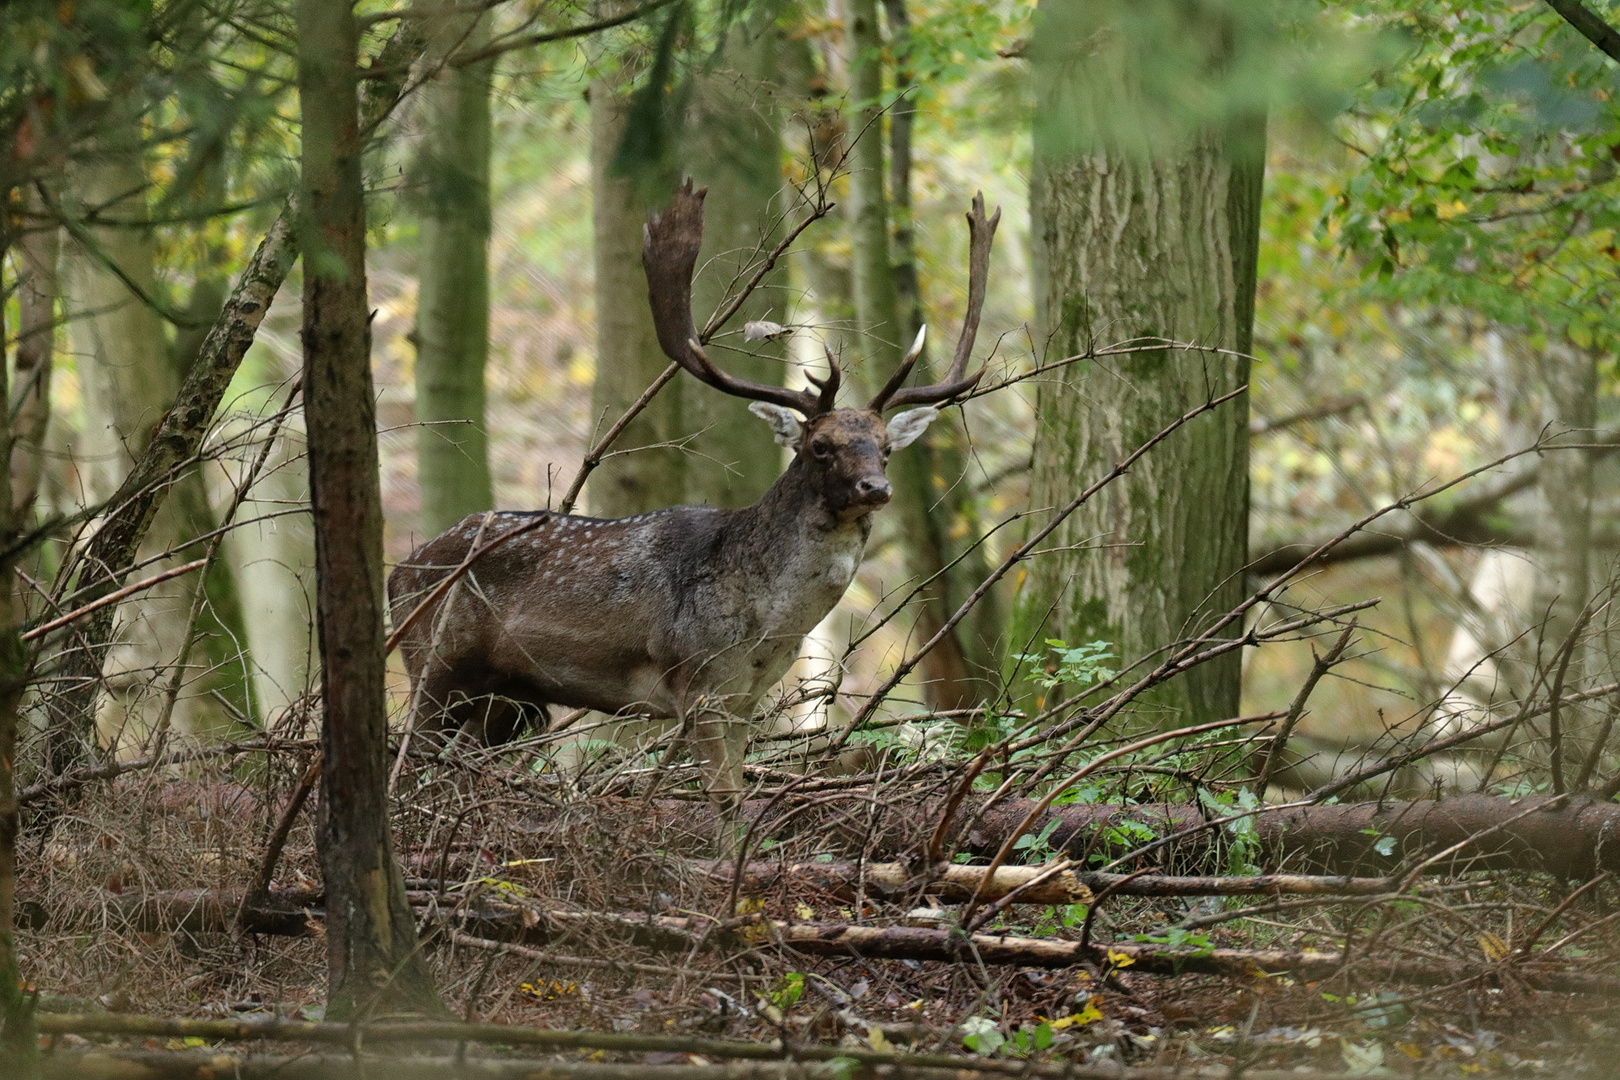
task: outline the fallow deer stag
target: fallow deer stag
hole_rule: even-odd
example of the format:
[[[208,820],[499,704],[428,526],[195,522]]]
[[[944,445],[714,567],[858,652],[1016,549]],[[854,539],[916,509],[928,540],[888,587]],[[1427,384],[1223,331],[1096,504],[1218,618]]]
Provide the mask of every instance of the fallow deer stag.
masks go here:
[[[690,310],[691,281],[702,235],[704,190],[692,191],[689,181],[646,227],[643,256],[657,336],[664,352],[691,375],[721,392],[751,400],[750,410],[772,426],[778,443],[796,452],[790,465],[756,505],[739,510],[687,505],[614,521],[540,511],[473,515],[417,550],[389,576],[388,592],[396,626],[483,541],[509,531],[521,534],[477,557],[464,578],[417,618],[400,643],[412,684],[411,723],[414,731],[466,729],[485,744],[505,743],[528,717],[544,718],[549,705],[680,720],[712,800],[729,816],[742,793],[747,719],[797,657],[802,639],[839,601],[855,574],[871,529],[870,514],[891,499],[885,468],[890,453],[917,440],[944,404],[974,388],[984,371],[965,376],[984,299],[991,243],[1001,212],[986,220],[981,195],[972,202],[968,304],[961,336],[945,380],[929,386],[902,387],[921,349],[922,333],[886,385],[862,408],[836,408],[841,373],[829,350],[829,374],[804,391],[749,382],[717,369],[700,346]],[[883,412],[921,405],[884,422]]]

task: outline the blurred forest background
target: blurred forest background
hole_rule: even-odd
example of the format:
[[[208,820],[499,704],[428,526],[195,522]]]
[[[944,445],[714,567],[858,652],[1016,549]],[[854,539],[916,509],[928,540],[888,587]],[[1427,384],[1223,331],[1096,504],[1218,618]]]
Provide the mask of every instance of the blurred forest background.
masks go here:
[[[0,517],[0,1010],[29,1032],[10,928],[18,896],[31,968],[66,987],[142,994],[167,1009],[250,992],[310,1004],[327,960],[332,1016],[363,1014],[388,990],[406,1012],[477,1015],[498,962],[502,1008],[605,1026],[586,994],[524,983],[512,940],[468,937],[470,904],[502,904],[510,937],[594,924],[577,966],[665,918],[691,965],[710,936],[693,911],[866,931],[864,900],[742,895],[744,862],[697,863],[716,839],[696,770],[636,720],[568,713],[505,748],[410,745],[404,665],[390,657],[384,728],[375,502],[379,475],[385,562],[489,508],[631,516],[681,503],[753,504],[789,459],[746,405],[670,368],[649,316],[642,226],[686,176],[710,192],[693,308],[716,365],[754,381],[801,388],[837,356],[849,405],[882,387],[920,326],[931,328],[914,383],[940,380],[969,301],[969,206],[1001,207],[969,394],[887,466],[894,488],[853,583],[758,718],[748,781],[770,804],[745,838],[846,868],[908,850],[939,873],[874,916],[910,932],[909,905],[950,870],[994,876],[1007,859],[1099,875],[1028,915],[970,885],[950,949],[861,976],[902,1029],[937,989],[951,1042],[1064,1012],[1078,1033],[1127,996],[1118,971],[1176,977],[1238,923],[1267,949],[1203,974],[1303,973],[1302,948],[1339,943],[1331,964],[1406,947],[1435,1049],[1480,1019],[1473,987],[1620,995],[1595,931],[1615,917],[1604,821],[1620,791],[1620,655],[1612,601],[1619,572],[1620,33],[1613,4],[1530,0],[470,0],[15,0],[0,6],[0,338],[5,348]],[[961,933],[1013,928],[1104,962],[1022,994],[1024,971],[981,986],[959,953]],[[774,1039],[805,981],[744,936],[724,978],[800,980],[771,1021],[701,998],[711,972],[634,963],[611,976],[679,976],[665,1002]],[[1300,853],[1293,810],[1318,822],[1349,880],[1294,880],[1300,900],[1235,912],[1226,901],[1271,890],[1206,874],[1250,878]],[[1358,800],[1474,796],[1461,841],[1387,830]],[[1141,883],[1092,928],[1113,868],[1160,875],[1191,867],[1204,879]],[[1517,847],[1490,865],[1441,861],[1503,829]],[[1491,1007],[1539,1022],[1553,1014],[1504,993]],[[1312,994],[1275,1027],[1311,1023],[1329,996]],[[1047,814],[1103,815],[1055,841]],[[963,797],[984,795],[963,835],[945,843]],[[1117,961],[1113,946],[1193,950]],[[1345,1031],[1374,1031],[1346,997]],[[319,824],[299,816],[318,780]]]
[[[796,188],[826,183],[840,207],[808,230],[716,346],[735,371],[794,383],[827,342],[868,386],[901,339],[858,311],[875,193],[900,327],[958,321],[964,302],[962,212],[975,190],[1005,210],[984,319],[991,383],[902,470],[900,503],[882,518],[855,587],[808,644],[797,675],[858,695],[871,688],[1027,533],[1018,516],[1051,500],[1036,443],[1076,438],[1043,402],[1118,378],[1106,356],[1075,377],[1039,301],[1046,259],[1029,198],[1040,125],[1040,46],[1033,4],[888,0],[881,10],[770,4],[580,10],[578,20],[630,15],[617,27],[540,43],[570,12],[518,1],[400,18],[383,3],[363,8],[363,56],[433,23],[452,64],[415,79],[366,150],[370,301],[389,560],[477,509],[555,506],[591,440],[662,370],[639,279],[640,218],[678,173],[710,185],[710,234],[697,305],[712,305],[797,214]],[[1620,156],[1613,62],[1541,3],[1243,4],[1224,58],[1194,57],[1156,8],[1051,15],[1048,55],[1081,48],[1107,16],[1155,46],[1139,102],[1112,119],[1148,146],[1193,125],[1263,117],[1264,172],[1253,323],[1252,353],[1246,525],[1250,581],[1260,581],[1361,515],[1553,434],[1596,445],[1613,419],[1613,164]],[[37,441],[12,469],[19,508],[49,534],[21,563],[25,604],[37,604],[171,401],[229,287],[293,184],[299,129],[287,14],[274,4],[8,4],[6,113],[19,177],[4,319],[19,439]],[[1381,597],[1361,618],[1366,646],[1319,690],[1294,735],[1302,788],[1435,702],[1484,702],[1551,652],[1612,574],[1616,466],[1596,447],[1521,459],[1340,546],[1290,589],[1301,608]],[[153,690],[186,635],[198,575],[177,576],[123,605],[98,723],[101,743],[135,754],[172,711],[180,730],[205,737],[271,724],[310,686],[312,557],[296,409],[249,490],[236,492],[300,368],[297,267],[232,379],[197,469],[178,480],[144,556],[159,568],[199,557],[201,545],[156,559],[176,544],[230,525],[209,568],[176,703]],[[588,511],[614,517],[687,501],[745,505],[780,471],[782,456],[740,405],[683,377],[664,390],[586,486]],[[1008,577],[893,700],[948,709],[1018,698],[1021,661],[1050,637],[1078,647],[1052,584],[1076,565],[1060,552]],[[1308,641],[1243,651],[1242,711],[1285,709],[1312,662]],[[1088,328],[1093,348],[1147,333],[1199,338],[1121,321]],[[795,707],[801,725],[823,707],[842,725],[851,697]],[[1579,664],[1610,664],[1599,633]],[[742,321],[780,324],[760,343]],[[927,724],[882,737],[926,741]]]

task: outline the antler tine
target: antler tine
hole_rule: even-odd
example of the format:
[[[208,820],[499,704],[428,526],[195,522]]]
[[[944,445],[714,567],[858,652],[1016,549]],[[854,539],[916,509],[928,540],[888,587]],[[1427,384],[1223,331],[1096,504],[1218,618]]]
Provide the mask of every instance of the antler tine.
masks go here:
[[[689,179],[676,190],[670,205],[661,213],[650,214],[644,230],[643,263],[647,278],[651,312],[660,347],[670,359],[706,384],[725,393],[742,398],[769,402],[797,410],[810,417],[824,410],[819,394],[806,390],[797,391],[738,378],[716,368],[704,353],[691,313],[691,282],[703,235],[703,203],[707,189],[694,190]]]
[[[830,345],[824,343],[824,350],[828,365],[828,375],[824,378],[811,374],[807,374],[807,380],[819,390],[818,401],[818,411],[823,412],[832,411],[836,406],[836,398],[841,382],[841,371],[834,353]]]
[[[972,389],[984,374],[983,368],[968,377],[964,374],[974,346],[986,293],[989,264],[994,235],[1001,217],[1000,207],[987,219],[985,215],[983,194],[979,192],[973,198],[971,211],[966,215],[970,230],[969,275],[968,300],[963,326],[951,365],[943,380],[931,385],[897,390],[879,407],[888,408],[918,404],[935,404],[949,400]]]
[[[926,339],[927,327],[925,323],[920,327],[913,343],[903,357],[899,365],[886,384],[872,399],[868,406],[872,411],[883,412],[891,396],[901,387],[920,356]]]

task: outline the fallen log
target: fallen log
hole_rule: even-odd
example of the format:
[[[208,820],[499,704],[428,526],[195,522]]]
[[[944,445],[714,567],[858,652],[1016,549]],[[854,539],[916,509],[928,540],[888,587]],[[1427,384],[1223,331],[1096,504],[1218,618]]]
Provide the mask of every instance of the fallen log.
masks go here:
[[[1396,884],[1388,878],[1335,875],[1272,874],[1244,876],[1125,875],[1067,870],[1046,880],[1037,880],[1045,871],[1039,866],[1005,866],[998,868],[980,899],[993,902],[1034,881],[1038,882],[1017,895],[1021,902],[1049,905],[1090,903],[1094,893],[1109,890],[1112,895],[1161,896],[1319,895],[1367,896],[1388,893]],[[986,866],[944,864],[937,877],[913,873],[902,863],[810,862],[787,863],[749,862],[744,869],[743,889],[757,893],[783,883],[814,889],[840,901],[851,901],[862,883],[868,895],[893,900],[924,894],[950,904],[966,902],[985,879]],[[728,862],[699,864],[714,879],[729,884],[735,867]]]
[[[1024,967],[1063,968],[1086,962],[1100,968],[1129,967],[1138,972],[1165,975],[1200,974],[1247,978],[1285,974],[1303,981],[1316,982],[1347,974],[1344,954],[1303,950],[1175,949],[1145,944],[1079,942],[982,934],[962,935],[955,931],[913,927],[880,927],[809,923],[801,924],[772,923],[773,938],[785,947],[812,955],[849,955],[870,958],[979,962]],[[1541,967],[1473,968],[1465,965],[1368,957],[1357,961],[1358,982],[1378,981],[1426,986],[1448,985],[1476,981],[1490,987],[1517,982],[1536,990],[1620,998],[1620,977],[1558,971]]]
[[[1084,964],[1100,969],[1129,967],[1138,972],[1159,975],[1199,974],[1246,978],[1287,975],[1309,983],[1351,974],[1343,953],[1308,950],[1255,950],[1169,947],[1152,944],[1087,942],[962,932],[958,930],[903,926],[876,926],[769,920],[756,916],[718,922],[712,919],[632,913],[552,912],[548,917],[559,922],[619,929],[645,945],[679,951],[701,946],[747,947],[770,943],[810,955],[854,956],[859,958],[978,963],[1023,967],[1061,968]],[[1423,986],[1444,986],[1467,983],[1498,987],[1516,984],[1537,990],[1620,998],[1620,976],[1562,971],[1542,963],[1485,966],[1357,956],[1353,973],[1359,982],[1385,982]]]
[[[1463,848],[1426,871],[1438,875],[1464,869],[1515,869],[1586,881],[1603,869],[1620,874],[1620,804],[1583,795],[1511,797],[1460,795],[1436,800],[1372,802],[1267,808],[1250,817],[1266,864],[1333,874],[1385,877],[1419,857],[1463,843]],[[1158,838],[1187,833],[1154,851],[1153,862],[1192,865],[1208,861],[1228,839],[1224,827],[1211,824],[1202,808],[1183,804],[1078,804],[1050,808],[1029,827],[1056,852],[1089,866],[1094,855],[1111,860],[1141,847],[1143,830]],[[887,860],[914,850],[935,826],[942,804],[932,799],[892,813],[868,836],[843,836],[834,812],[800,814],[781,835],[814,835],[828,845],[854,847],[869,838],[869,855]],[[1034,800],[1011,799],[991,807],[975,820],[975,806],[966,803],[955,815],[954,840],[959,850],[982,856],[994,855],[1034,805]],[[712,826],[711,811],[682,802],[680,827],[699,835]],[[761,800],[745,803],[744,817],[782,811]],[[659,808],[674,816],[674,805]]]
[[[930,871],[913,869],[903,863],[809,862],[784,863],[750,862],[744,868],[742,889],[758,893],[786,881],[796,888],[811,888],[840,900],[853,900],[858,890],[864,889],[867,895],[886,899],[928,894],[950,903],[964,902],[983,886],[986,899],[997,900],[1019,889],[1022,902],[1051,905],[1091,903],[1093,891],[1069,869],[1050,874],[1039,866],[1004,866],[996,870],[988,885],[984,885],[987,867],[944,863]],[[700,865],[714,879],[729,885],[735,872],[734,864],[724,861]]]
[[[753,1061],[718,1064],[656,1064],[440,1057],[359,1057],[355,1055],[247,1055],[199,1051],[54,1051],[42,1057],[43,1080],[84,1080],[88,1078],[127,1080],[326,1080],[372,1080],[384,1069],[391,1080],[826,1080],[831,1075],[844,1075],[861,1080],[964,1080],[1003,1073],[984,1058],[953,1058],[951,1067],[900,1065],[855,1066],[847,1072],[830,1073],[824,1061]],[[1109,1063],[1064,1066],[1050,1071],[1020,1063],[1020,1073],[1086,1080],[1229,1080],[1240,1075],[1251,1080],[1346,1080],[1366,1074],[1250,1069],[1122,1066]]]

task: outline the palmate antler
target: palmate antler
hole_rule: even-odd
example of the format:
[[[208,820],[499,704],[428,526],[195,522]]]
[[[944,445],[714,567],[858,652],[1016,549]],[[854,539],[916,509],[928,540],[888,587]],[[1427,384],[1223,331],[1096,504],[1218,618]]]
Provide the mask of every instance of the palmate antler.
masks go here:
[[[994,235],[1001,217],[1000,207],[990,219],[985,216],[983,194],[975,193],[967,220],[970,228],[969,283],[967,309],[951,367],[941,381],[925,386],[901,388],[921,352],[926,326],[919,334],[894,374],[869,403],[868,408],[877,412],[909,405],[932,405],[947,401],[971,390],[984,375],[984,366],[970,376],[963,377],[975,343],[986,292],[989,262]]]
[[[668,208],[650,216],[644,232],[643,258],[654,325],[662,349],[670,359],[709,386],[734,396],[786,406],[810,418],[833,410],[842,375],[831,350],[827,350],[829,373],[825,379],[809,376],[814,389],[794,390],[739,378],[715,367],[704,351],[691,314],[691,283],[702,239],[704,189],[694,190],[690,179],[677,189]],[[990,253],[1001,210],[986,219],[982,193],[977,193],[967,218],[970,227],[969,292],[963,327],[949,371],[941,382],[910,388],[901,387],[921,353],[927,327],[920,331],[894,374],[866,407],[874,413],[910,405],[930,405],[946,402],[974,388],[984,373],[984,367],[970,376],[963,376],[974,346],[985,297]]]
[[[841,378],[839,369],[829,349],[829,374],[825,380],[810,376],[814,390],[794,390],[739,378],[716,368],[704,353],[691,313],[691,281],[702,239],[704,188],[694,191],[690,179],[675,191],[671,204],[663,212],[650,215],[644,231],[643,262],[647,277],[652,315],[660,346],[670,359],[708,385],[733,396],[778,404],[812,417],[833,410]]]

